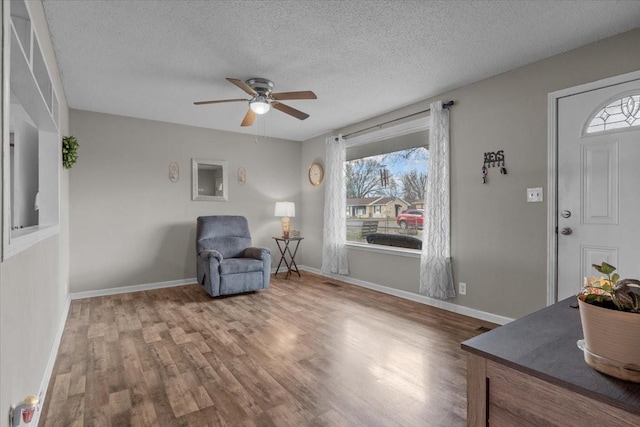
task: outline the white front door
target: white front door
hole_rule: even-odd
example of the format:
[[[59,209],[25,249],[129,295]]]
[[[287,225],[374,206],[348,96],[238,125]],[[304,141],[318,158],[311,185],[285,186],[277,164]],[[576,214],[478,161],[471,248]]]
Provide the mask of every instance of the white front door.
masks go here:
[[[557,266],[558,300],[574,295],[580,290],[584,277],[599,274],[591,267],[604,261],[616,267],[622,278],[640,278],[640,112],[640,100],[640,80],[636,80],[558,99],[558,226],[557,243],[558,251]],[[593,119],[606,106],[612,104],[602,116],[608,123],[617,122],[613,129],[588,128]],[[604,122],[598,118],[597,123]]]

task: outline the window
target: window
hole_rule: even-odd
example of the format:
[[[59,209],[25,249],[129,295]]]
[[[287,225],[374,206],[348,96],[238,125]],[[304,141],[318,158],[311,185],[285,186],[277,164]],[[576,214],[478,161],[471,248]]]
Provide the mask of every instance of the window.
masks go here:
[[[354,215],[352,216],[361,217],[366,215],[366,207],[364,206],[354,206]]]
[[[381,245],[417,249],[421,247],[423,216],[422,209],[427,178],[429,153],[428,148],[428,131],[425,119],[396,126],[396,132],[385,129],[386,133],[378,131],[359,138],[347,139],[345,170],[346,177],[345,181],[347,197],[347,242],[375,245]],[[411,219],[404,218],[408,212],[412,212]]]
[[[622,97],[610,103],[596,113],[587,128],[587,133],[592,133],[635,126],[640,126],[640,95],[631,95]]]

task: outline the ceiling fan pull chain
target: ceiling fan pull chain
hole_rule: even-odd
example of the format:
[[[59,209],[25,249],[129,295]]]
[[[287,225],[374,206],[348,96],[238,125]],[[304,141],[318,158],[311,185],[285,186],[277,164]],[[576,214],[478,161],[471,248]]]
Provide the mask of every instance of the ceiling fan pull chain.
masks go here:
[[[255,127],[255,132],[254,143],[257,144],[258,144],[258,125],[256,122]],[[259,123],[259,118],[258,121]]]

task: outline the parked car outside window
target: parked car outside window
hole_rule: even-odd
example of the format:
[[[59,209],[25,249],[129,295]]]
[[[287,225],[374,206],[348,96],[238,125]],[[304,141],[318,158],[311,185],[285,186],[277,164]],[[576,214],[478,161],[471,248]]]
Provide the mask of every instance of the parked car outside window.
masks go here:
[[[424,223],[424,209],[405,209],[398,215],[396,220],[399,227],[405,229],[409,227],[414,227],[422,228]]]

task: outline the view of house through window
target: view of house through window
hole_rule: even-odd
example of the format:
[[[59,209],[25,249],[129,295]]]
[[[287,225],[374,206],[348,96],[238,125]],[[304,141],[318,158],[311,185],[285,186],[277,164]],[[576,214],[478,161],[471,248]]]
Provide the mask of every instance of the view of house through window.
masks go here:
[[[345,167],[346,174],[347,210],[347,241],[417,249],[421,248],[422,232],[424,213],[424,193],[427,178],[429,153],[427,145],[428,131],[423,131],[374,143],[347,148]]]

